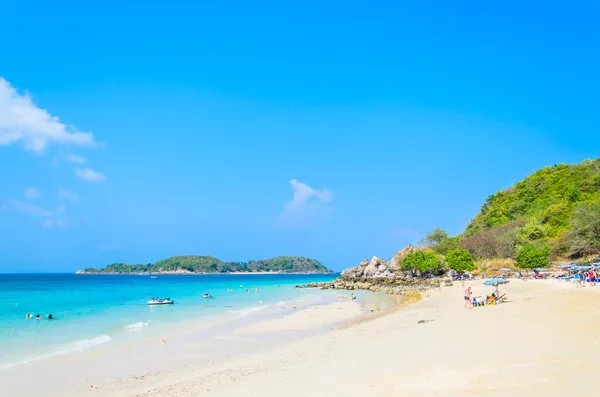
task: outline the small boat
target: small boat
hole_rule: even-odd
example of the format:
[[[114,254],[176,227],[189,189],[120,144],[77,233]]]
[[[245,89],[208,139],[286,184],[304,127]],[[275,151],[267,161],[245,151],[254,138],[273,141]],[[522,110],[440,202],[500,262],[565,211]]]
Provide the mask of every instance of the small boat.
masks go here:
[[[168,298],[161,299],[159,298],[153,298],[146,303],[149,305],[165,305],[174,304],[174,301]]]
[[[151,276],[151,279],[155,279],[158,277],[156,276]]]
[[[214,298],[211,294],[207,293],[203,295],[202,298],[206,299],[210,299]]]

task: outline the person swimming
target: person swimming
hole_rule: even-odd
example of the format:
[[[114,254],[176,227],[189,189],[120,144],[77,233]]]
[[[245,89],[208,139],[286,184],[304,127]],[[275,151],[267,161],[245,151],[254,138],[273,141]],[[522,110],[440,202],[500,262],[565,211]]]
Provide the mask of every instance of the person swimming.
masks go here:
[[[49,314],[48,317],[49,320],[52,320],[53,319],[53,315],[51,314]]]
[[[26,316],[27,319],[31,319],[33,318],[33,314],[29,313],[27,313]]]
[[[40,320],[41,318],[40,314],[37,314],[35,318],[36,320]]]

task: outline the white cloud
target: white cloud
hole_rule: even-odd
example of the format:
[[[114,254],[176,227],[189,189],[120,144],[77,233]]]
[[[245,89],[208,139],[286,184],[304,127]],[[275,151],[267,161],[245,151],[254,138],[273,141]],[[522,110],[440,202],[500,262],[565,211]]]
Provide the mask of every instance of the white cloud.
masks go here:
[[[29,188],[25,190],[24,195],[27,199],[33,199],[39,197],[39,196],[41,193],[39,190],[33,187],[29,187]]]
[[[79,195],[75,192],[65,189],[59,189],[58,192],[58,197],[64,200],[74,201],[78,201],[79,199]]]
[[[40,153],[44,151],[45,147],[50,143],[81,146],[95,146],[92,134],[78,131],[75,127],[66,125],[60,121],[58,117],[52,115],[47,111],[36,106],[29,95],[20,93],[14,88],[4,78],[0,77],[0,146],[6,146],[20,142],[29,150]]]
[[[42,226],[46,228],[58,228],[66,226],[66,224],[64,221],[60,220],[52,219],[45,220],[47,221],[42,222]]]
[[[313,225],[325,219],[331,215],[333,208],[331,204],[333,200],[333,193],[327,189],[314,189],[304,183],[300,182],[293,178],[290,182],[293,190],[293,195],[292,200],[285,203],[283,212],[278,219],[277,223],[282,226],[293,227],[305,227]]]
[[[79,155],[73,154],[70,153],[70,154],[65,155],[64,160],[65,158],[65,161],[78,164],[82,164],[86,162],[87,161],[85,157]]]
[[[55,215],[54,211],[48,210],[35,205],[33,205],[16,200],[8,200],[8,207],[18,212],[25,213],[34,216],[45,217],[49,217]],[[55,211],[60,212],[60,207]]]
[[[102,173],[92,170],[94,169],[88,168],[84,168],[86,169],[76,169],[75,174],[81,179],[88,182],[101,182],[106,180],[106,178]]]

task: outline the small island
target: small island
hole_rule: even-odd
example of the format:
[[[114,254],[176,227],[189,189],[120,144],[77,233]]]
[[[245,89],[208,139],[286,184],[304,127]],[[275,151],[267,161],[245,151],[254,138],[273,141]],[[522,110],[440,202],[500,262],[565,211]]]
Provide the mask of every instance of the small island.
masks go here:
[[[211,256],[192,256],[175,256],[149,264],[136,264],[114,263],[100,269],[92,268],[87,268],[77,271],[76,274],[243,274],[247,273],[254,274],[270,273],[279,274],[329,274],[333,272],[318,261],[310,258],[291,256],[284,256],[263,260],[251,260],[247,262],[225,262]]]

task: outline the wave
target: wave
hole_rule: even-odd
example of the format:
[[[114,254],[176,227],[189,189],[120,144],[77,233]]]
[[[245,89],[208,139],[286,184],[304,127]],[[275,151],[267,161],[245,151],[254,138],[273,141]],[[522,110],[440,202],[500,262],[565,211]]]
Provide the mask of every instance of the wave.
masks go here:
[[[83,339],[57,346],[49,352],[35,356],[31,356],[20,360],[7,362],[8,363],[0,363],[0,369],[5,369],[53,357],[71,353],[80,352],[95,346],[109,342],[112,339],[107,335],[101,335],[88,339]]]
[[[284,301],[280,301],[276,303],[276,306],[282,306],[286,304],[286,302]]]
[[[263,310],[267,308],[269,306],[267,305],[263,305],[261,306],[256,306],[243,309],[239,311],[240,315],[244,315],[243,316]]]
[[[130,330],[137,329],[141,329],[146,327],[149,325],[149,321],[145,321],[147,322],[139,322],[131,324],[125,325],[124,328]]]

